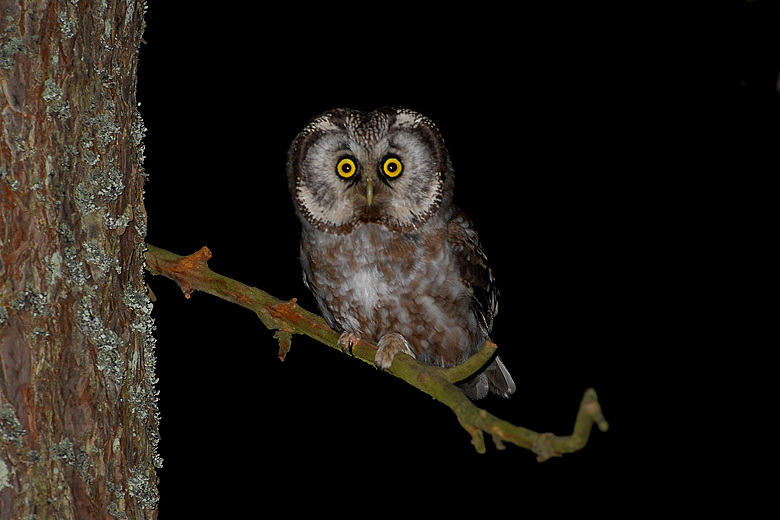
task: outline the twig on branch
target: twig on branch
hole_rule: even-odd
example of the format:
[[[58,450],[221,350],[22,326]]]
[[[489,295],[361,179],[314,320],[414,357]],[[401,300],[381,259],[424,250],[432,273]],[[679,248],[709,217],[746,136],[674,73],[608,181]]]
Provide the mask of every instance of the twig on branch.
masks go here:
[[[497,449],[504,449],[505,441],[533,451],[540,462],[563,454],[578,451],[586,445],[594,422],[601,431],[607,431],[609,425],[602,414],[595,390],[587,389],[581,402],[572,434],[568,436],[556,436],[550,433],[541,434],[509,423],[492,415],[469,400],[454,383],[467,378],[476,372],[491,359],[497,348],[495,344],[487,342],[480,352],[454,368],[443,368],[423,364],[406,355],[396,355],[388,372],[445,404],[455,413],[460,424],[471,436],[473,444],[480,454],[486,451],[484,433],[490,434]],[[322,318],[301,308],[294,299],[288,302],[280,300],[262,291],[211,271],[206,262],[213,256],[206,246],[192,255],[183,257],[147,244],[146,267],[153,275],[162,275],[176,281],[188,299],[194,290],[206,292],[254,311],[267,328],[276,330],[275,337],[279,343],[279,357],[282,361],[289,352],[292,334],[303,334],[336,349],[340,349],[338,342],[339,335],[331,329]],[[377,345],[370,341],[360,340],[352,349],[353,356],[373,365]]]

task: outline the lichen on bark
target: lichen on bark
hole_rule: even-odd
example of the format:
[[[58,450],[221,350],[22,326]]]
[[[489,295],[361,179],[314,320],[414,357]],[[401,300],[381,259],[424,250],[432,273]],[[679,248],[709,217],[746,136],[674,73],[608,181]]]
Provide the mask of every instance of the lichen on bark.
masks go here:
[[[158,497],[155,468],[161,468],[153,327],[143,276],[146,220],[143,198],[143,124],[136,99],[138,55],[145,23],[143,0],[84,0],[77,2],[15,0],[4,2],[0,24],[0,349],[0,463],[0,502],[9,518],[156,518]]]

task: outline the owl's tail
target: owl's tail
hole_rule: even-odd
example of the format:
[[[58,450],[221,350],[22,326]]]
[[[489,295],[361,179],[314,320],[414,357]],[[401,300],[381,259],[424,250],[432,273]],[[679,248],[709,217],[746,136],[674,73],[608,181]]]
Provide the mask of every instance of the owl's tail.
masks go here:
[[[471,380],[458,385],[467,397],[474,400],[484,398],[490,392],[491,392],[506,398],[516,391],[516,385],[506,367],[500,357],[496,356],[492,363],[487,366],[478,376]]]

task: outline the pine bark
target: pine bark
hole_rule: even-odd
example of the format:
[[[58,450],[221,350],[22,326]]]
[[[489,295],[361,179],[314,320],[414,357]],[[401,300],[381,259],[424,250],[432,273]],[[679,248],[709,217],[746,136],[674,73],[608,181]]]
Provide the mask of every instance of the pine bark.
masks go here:
[[[149,519],[158,517],[157,471],[163,462],[157,453],[159,436],[151,305],[146,293],[143,275],[146,217],[143,200],[143,125],[136,103],[136,72],[144,25],[144,0],[0,0],[0,519]]]

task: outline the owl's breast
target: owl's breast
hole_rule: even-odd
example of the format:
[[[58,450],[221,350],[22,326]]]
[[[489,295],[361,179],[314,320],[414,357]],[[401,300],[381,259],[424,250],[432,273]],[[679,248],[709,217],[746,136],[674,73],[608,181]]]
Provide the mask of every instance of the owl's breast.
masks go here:
[[[378,324],[375,318],[378,314],[388,314],[387,308],[397,309],[400,299],[407,295],[410,288],[408,282],[416,277],[417,252],[380,225],[364,224],[348,235],[329,235],[321,238],[316,246],[309,248],[308,254],[311,259],[312,271],[311,276],[326,305],[342,328],[373,337]]]
[[[377,341],[388,332],[399,332],[410,342],[422,361],[446,366],[461,362],[469,356],[475,342],[474,333],[478,328],[469,307],[471,290],[463,285],[455,263],[444,240],[435,236],[407,235],[392,232],[377,224],[364,224],[348,235],[328,235],[307,248],[313,289],[324,313],[329,313],[340,328]]]

